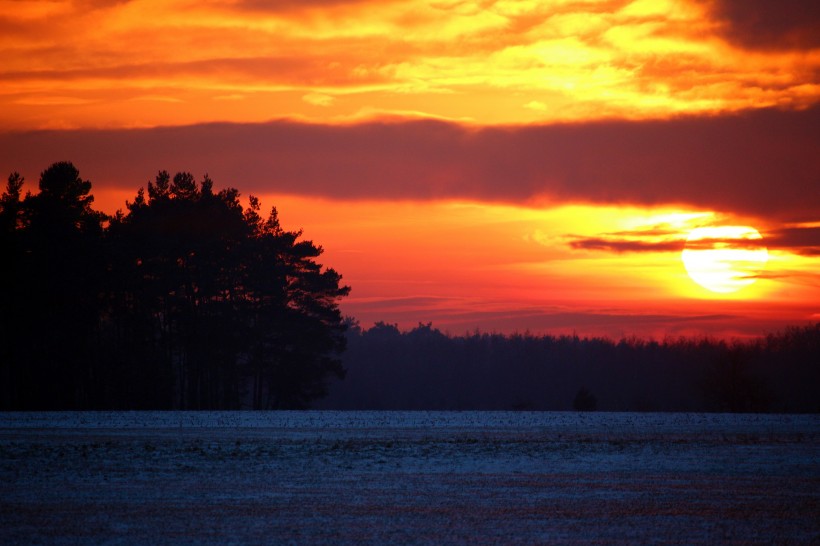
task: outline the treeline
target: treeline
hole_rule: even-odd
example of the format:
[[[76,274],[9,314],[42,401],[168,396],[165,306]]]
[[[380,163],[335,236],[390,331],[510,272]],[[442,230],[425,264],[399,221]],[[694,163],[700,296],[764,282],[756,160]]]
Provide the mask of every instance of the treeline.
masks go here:
[[[618,341],[570,336],[505,335],[482,333],[449,337],[426,323],[402,334],[396,325],[380,323],[365,331],[353,323],[348,331],[348,348],[342,360],[348,373],[344,381],[332,384],[329,396],[313,405],[321,409],[557,410],[775,412],[820,412],[820,325],[793,328],[749,341],[729,341],[706,338],[679,338],[656,341],[633,338]]]
[[[198,184],[190,173],[177,173],[173,178],[164,170],[119,213],[110,218],[92,208],[91,185],[70,162],[55,163],[41,174],[38,193],[22,195],[23,178],[13,172],[0,199],[0,285],[0,409],[168,409],[299,408],[325,393],[326,378],[344,376],[339,357],[345,346],[344,327],[337,303],[350,289],[340,284],[341,275],[316,263],[321,247],[280,226],[275,208],[263,219],[258,199],[251,197],[248,209],[241,206],[237,189],[216,190],[207,176]]]

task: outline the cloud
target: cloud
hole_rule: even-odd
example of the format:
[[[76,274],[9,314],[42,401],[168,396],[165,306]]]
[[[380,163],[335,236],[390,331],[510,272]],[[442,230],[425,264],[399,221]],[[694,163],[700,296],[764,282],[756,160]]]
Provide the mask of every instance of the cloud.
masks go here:
[[[569,242],[570,247],[577,250],[598,250],[618,253],[629,252],[679,252],[683,250],[685,241],[681,240],[659,241],[648,241],[592,237],[586,238],[578,238]]]
[[[725,0],[715,3],[724,23],[716,26],[703,7],[686,2],[583,1],[527,2],[480,0],[458,2],[346,0],[240,0],[125,2],[91,0],[87,2],[15,2],[15,9],[0,15],[0,82],[0,125],[24,129],[71,125],[77,127],[177,125],[198,121],[263,121],[284,117],[333,122],[367,108],[387,112],[421,111],[438,118],[471,119],[484,125],[625,117],[630,119],[668,117],[685,112],[715,113],[776,105],[798,109],[820,101],[818,56],[799,49],[761,53],[742,47],[728,47],[714,36],[715,28],[733,31],[746,41],[754,41],[782,11],[770,10],[760,0],[732,3]],[[801,7],[800,17],[792,16],[762,43],[780,43],[798,24],[797,43],[819,40],[820,32],[810,32],[817,8]],[[122,107],[132,95],[158,90],[188,102],[189,108],[157,111]],[[94,101],[94,108],[55,104],[36,109],[14,99],[36,99],[38,94],[65,95],[69,89],[72,96]],[[318,108],[300,99],[310,93],[345,97],[329,108]],[[242,93],[248,100],[214,104],[214,97]],[[762,14],[760,27],[743,23],[746,12]]]
[[[820,226],[811,226],[805,227],[800,226],[796,227],[789,227],[776,230],[767,234],[765,243],[771,248],[787,249],[802,255],[809,256],[820,256]]]
[[[267,13],[272,13],[298,11],[317,9],[326,9],[378,3],[373,0],[278,0],[274,3],[267,0],[240,0],[227,4],[234,10]]]
[[[760,239],[740,238],[708,237],[703,237],[691,241],[687,241],[686,248],[690,250],[712,250],[717,249],[721,250],[732,249],[754,251],[767,249],[767,244]]]
[[[308,103],[317,106],[326,107],[332,105],[336,99],[333,97],[328,95],[317,93],[310,93],[303,96],[301,99]]]
[[[296,58],[271,56],[267,57],[221,58],[180,62],[158,62],[126,64],[118,64],[110,66],[37,70],[0,71],[0,81],[12,82],[25,81],[54,82],[72,82],[86,80],[152,81],[171,82],[178,78],[217,77],[225,84],[235,81],[248,81],[300,85],[332,85],[343,87],[347,85],[380,82],[384,77],[376,71],[347,71],[322,59]]]
[[[39,96],[26,97],[14,100],[15,104],[34,106],[70,105],[79,105],[91,103],[91,100],[76,97],[66,96],[41,95]]]
[[[568,241],[568,246],[575,250],[588,250],[612,252],[616,253],[635,252],[681,252],[686,242],[686,231],[682,229],[674,229],[670,224],[660,224],[641,229],[627,230],[605,233],[594,236],[587,236],[567,235],[563,238]]]
[[[726,38],[747,48],[760,49],[807,49],[820,48],[820,3],[814,0],[713,0],[709,5],[713,16],[722,26],[722,32]]]
[[[435,120],[376,122],[337,126],[281,121],[259,124],[223,123],[141,129],[42,131],[0,133],[0,170],[18,170],[31,179],[53,161],[69,159],[96,185],[136,189],[161,169],[190,171],[198,175],[208,172],[218,184],[235,186],[245,193],[286,193],[342,199],[386,199],[393,200],[464,199],[513,203],[580,202],[600,204],[677,205],[785,220],[818,219],[820,208],[817,187],[820,182],[820,107],[799,112],[770,109],[723,117],[689,117],[665,121],[615,121],[535,126],[473,127]]]
[[[769,231],[763,239],[703,237],[693,241],[686,241],[686,232],[661,229],[655,229],[609,233],[591,237],[568,235],[568,245],[575,250],[589,250],[619,253],[632,252],[680,252],[685,247],[692,250],[710,250],[716,248],[725,248],[751,250],[767,249],[772,250],[782,250],[806,256],[820,256],[820,226],[792,226]],[[660,235],[663,239],[657,240]]]

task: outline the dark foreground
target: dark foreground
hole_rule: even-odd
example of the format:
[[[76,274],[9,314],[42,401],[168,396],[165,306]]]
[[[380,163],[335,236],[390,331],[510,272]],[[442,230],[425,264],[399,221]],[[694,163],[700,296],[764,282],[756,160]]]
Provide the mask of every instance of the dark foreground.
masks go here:
[[[162,544],[317,543],[622,544],[645,543],[678,544],[820,544],[820,418],[816,416],[444,412],[120,413],[0,414],[0,544]]]

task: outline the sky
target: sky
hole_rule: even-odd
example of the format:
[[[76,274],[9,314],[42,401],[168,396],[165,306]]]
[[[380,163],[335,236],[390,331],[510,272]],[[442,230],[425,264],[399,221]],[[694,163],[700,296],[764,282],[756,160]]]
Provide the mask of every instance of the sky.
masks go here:
[[[113,214],[161,169],[211,176],[217,187],[234,187],[278,208],[284,228],[298,229],[325,249],[321,262],[339,271],[352,290],[341,309],[367,327],[380,320],[406,329],[425,322],[453,334],[480,331],[652,337],[688,335],[751,336],[820,320],[820,5],[814,0],[556,0],[539,2],[507,0],[204,0],[0,0],[0,173],[21,172],[34,192],[39,173],[55,161],[70,160],[92,184],[96,208]]]

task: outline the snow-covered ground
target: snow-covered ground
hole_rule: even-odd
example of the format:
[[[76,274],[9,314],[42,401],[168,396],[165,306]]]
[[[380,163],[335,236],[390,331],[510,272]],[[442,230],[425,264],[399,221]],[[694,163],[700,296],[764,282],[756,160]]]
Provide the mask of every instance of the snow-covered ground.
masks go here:
[[[674,543],[793,543],[820,544],[820,416],[761,415],[474,412],[73,412],[69,413],[0,413],[0,544],[55,544],[410,543],[528,544],[537,543]]]

